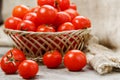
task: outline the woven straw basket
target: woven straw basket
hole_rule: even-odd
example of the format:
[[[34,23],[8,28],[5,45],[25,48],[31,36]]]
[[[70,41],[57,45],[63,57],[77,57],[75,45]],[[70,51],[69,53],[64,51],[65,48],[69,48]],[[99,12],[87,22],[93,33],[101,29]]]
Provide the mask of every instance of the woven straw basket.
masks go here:
[[[4,29],[4,32],[9,35],[12,40],[13,40],[15,47],[17,47],[17,48],[22,50],[26,55],[27,57],[38,60],[42,59],[43,54],[47,51],[54,50],[56,49],[60,51],[62,54],[63,56],[68,50],[72,49],[76,49],[81,50],[85,47],[85,44],[86,46],[89,39],[90,34],[88,33],[90,33],[90,29],[76,30],[67,31],[59,32],[31,32],[21,31],[8,29]]]

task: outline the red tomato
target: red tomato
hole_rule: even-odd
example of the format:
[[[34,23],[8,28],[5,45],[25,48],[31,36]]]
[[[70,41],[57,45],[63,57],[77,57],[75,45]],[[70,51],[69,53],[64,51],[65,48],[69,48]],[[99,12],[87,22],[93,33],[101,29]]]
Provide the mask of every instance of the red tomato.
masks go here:
[[[37,3],[39,6],[48,5],[54,6],[55,2],[55,0],[37,0]]]
[[[30,60],[25,60],[19,65],[18,69],[18,73],[21,74],[19,75],[26,79],[29,79],[35,77],[39,69],[39,68],[38,64],[34,61]]]
[[[17,30],[28,31],[36,31],[36,27],[34,23],[28,20],[24,20],[20,22],[17,27]]]
[[[29,13],[27,13],[23,18],[23,20],[28,20],[33,22],[36,26],[36,27],[40,25],[39,21],[38,20],[37,13],[31,12]]]
[[[1,66],[1,59],[0,61],[0,68]]]
[[[38,32],[55,32],[55,30],[52,26],[43,24],[43,25],[38,26],[37,31]]]
[[[67,22],[63,23],[63,24],[59,26],[57,31],[64,31],[71,30],[75,30],[75,26],[70,22]]]
[[[75,29],[81,29],[90,28],[91,27],[91,23],[89,19],[83,16],[76,16],[72,21],[73,25],[77,28]]]
[[[6,19],[4,25],[5,23],[5,28],[16,30],[17,29],[17,25],[22,21],[20,18],[14,17],[10,17]]]
[[[23,19],[24,15],[29,12],[29,8],[27,6],[23,5],[17,5],[19,6],[15,6],[12,12],[12,14],[15,18],[16,17]]]
[[[56,50],[52,50],[54,51],[49,51],[44,54],[43,59],[43,63],[49,68],[56,68],[61,64],[62,60],[62,56],[60,52]]]
[[[64,56],[64,65],[69,69],[67,70],[74,71],[78,71],[82,69],[82,68],[86,66],[87,62],[85,54],[79,50],[71,50],[67,52]]]
[[[43,23],[44,24],[52,24],[54,21],[56,17],[57,13],[56,9],[53,7],[49,5],[42,5],[44,6],[40,6],[42,7],[38,10],[37,15],[39,19],[39,21]]]
[[[71,16],[71,20],[72,20],[77,16],[80,14],[75,10],[70,8],[64,11],[69,14]]]
[[[71,3],[69,8],[76,10],[77,10],[77,7],[75,3]]]
[[[54,23],[55,26],[58,26],[66,22],[70,22],[71,20],[71,18],[69,14],[65,12],[58,12]]]
[[[18,67],[23,60],[26,60],[26,58],[24,54],[21,50],[15,48],[10,50],[2,57],[1,62],[1,69],[7,74],[11,74],[16,73],[16,72],[18,68]]]
[[[41,6],[37,6],[33,8],[29,11],[31,12],[33,12],[37,13],[40,7]]]
[[[63,11],[69,8],[70,6],[70,0],[56,0],[56,2],[55,6],[56,6],[58,10]]]

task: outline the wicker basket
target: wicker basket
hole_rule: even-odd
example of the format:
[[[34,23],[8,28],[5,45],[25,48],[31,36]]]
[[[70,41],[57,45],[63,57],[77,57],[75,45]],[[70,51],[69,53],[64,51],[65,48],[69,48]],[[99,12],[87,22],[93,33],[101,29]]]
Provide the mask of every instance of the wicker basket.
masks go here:
[[[43,54],[47,51],[53,50],[56,49],[58,50],[64,55],[68,50],[73,49],[77,49],[82,50],[83,48],[87,43],[89,39],[90,34],[88,33],[90,33],[90,29],[76,30],[69,31],[57,32],[31,32],[21,31],[8,29],[4,29],[4,32],[9,35],[14,42],[15,47],[17,47],[17,48],[22,50],[26,55],[28,57],[34,59],[42,59]]]

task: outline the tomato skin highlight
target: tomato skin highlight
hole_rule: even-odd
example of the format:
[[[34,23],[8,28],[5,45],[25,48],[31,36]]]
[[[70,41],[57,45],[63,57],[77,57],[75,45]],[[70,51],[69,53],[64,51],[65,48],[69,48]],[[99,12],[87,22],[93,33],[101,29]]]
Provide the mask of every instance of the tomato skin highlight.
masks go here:
[[[57,14],[57,10],[53,7],[49,5],[44,5],[42,6],[41,6],[37,13],[38,18],[40,23],[47,24],[53,24],[53,23],[55,20]]]
[[[76,10],[69,8],[70,9],[66,9],[65,12],[69,14],[71,17],[71,22],[76,16],[80,15]]]
[[[20,65],[22,61],[26,60],[25,54],[20,50],[15,48],[10,50],[2,57],[1,62],[1,69],[7,74],[12,74],[16,73],[17,70],[19,65]]]
[[[55,28],[54,30],[53,26],[49,25],[46,25],[45,24],[38,26],[36,33],[37,32],[55,32]]]
[[[44,54],[43,59],[43,63],[49,68],[56,68],[61,64],[62,60],[62,56],[60,52],[56,50],[52,50],[54,51],[49,51]]]
[[[23,18],[23,20],[28,20],[34,23],[36,27],[40,25],[40,24],[38,20],[37,13],[31,12],[27,13]]]
[[[38,64],[34,61],[30,60],[25,60],[19,65],[18,70],[18,72],[21,77],[25,79],[29,79],[35,77],[39,69],[39,68]]]
[[[64,23],[59,26],[57,31],[66,31],[71,30],[75,30],[75,26],[70,22],[66,22]]]
[[[81,16],[76,16],[72,21],[73,25],[77,28],[75,29],[84,29],[92,27],[91,26],[91,22],[87,17]]]
[[[55,5],[55,0],[37,0],[37,4],[40,6],[46,5],[50,5],[54,7],[55,6],[54,3]]]
[[[79,71],[84,67],[86,66],[87,62],[85,54],[79,50],[71,50],[67,52],[64,57],[64,64],[67,69],[71,71]]]
[[[56,3],[58,4],[55,5],[56,7],[59,11],[63,11],[69,8],[70,6],[70,0],[56,0]]]
[[[30,12],[30,10],[27,6],[23,5],[18,5],[14,7],[12,13],[13,16],[16,17],[23,19],[23,18],[26,13]]]
[[[4,24],[5,26],[5,28],[16,30],[17,29],[17,25],[22,21],[22,19],[15,17],[10,17],[6,19]]]
[[[36,27],[34,23],[28,20],[24,20],[20,22],[17,27],[17,30],[27,31],[31,31],[35,32],[37,28]]]
[[[70,22],[71,21],[71,17],[68,13],[61,11],[62,12],[58,12],[55,20],[54,25],[57,27],[66,22]]]

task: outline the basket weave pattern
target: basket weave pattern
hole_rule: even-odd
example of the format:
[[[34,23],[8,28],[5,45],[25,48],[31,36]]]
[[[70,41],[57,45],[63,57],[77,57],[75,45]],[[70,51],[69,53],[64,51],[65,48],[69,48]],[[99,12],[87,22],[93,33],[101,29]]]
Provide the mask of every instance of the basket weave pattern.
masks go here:
[[[87,43],[87,42],[89,39],[90,33],[89,35],[90,29],[78,30],[67,31],[61,32],[31,32],[21,31],[6,29],[4,29],[4,32],[9,35],[14,42],[16,44],[14,44],[17,48],[22,50],[26,55],[27,57],[34,58],[40,58],[38,59],[42,58],[43,54],[47,51],[53,50],[55,49],[59,50],[62,54],[66,54],[64,53],[71,49],[77,49],[82,50],[83,48]]]

